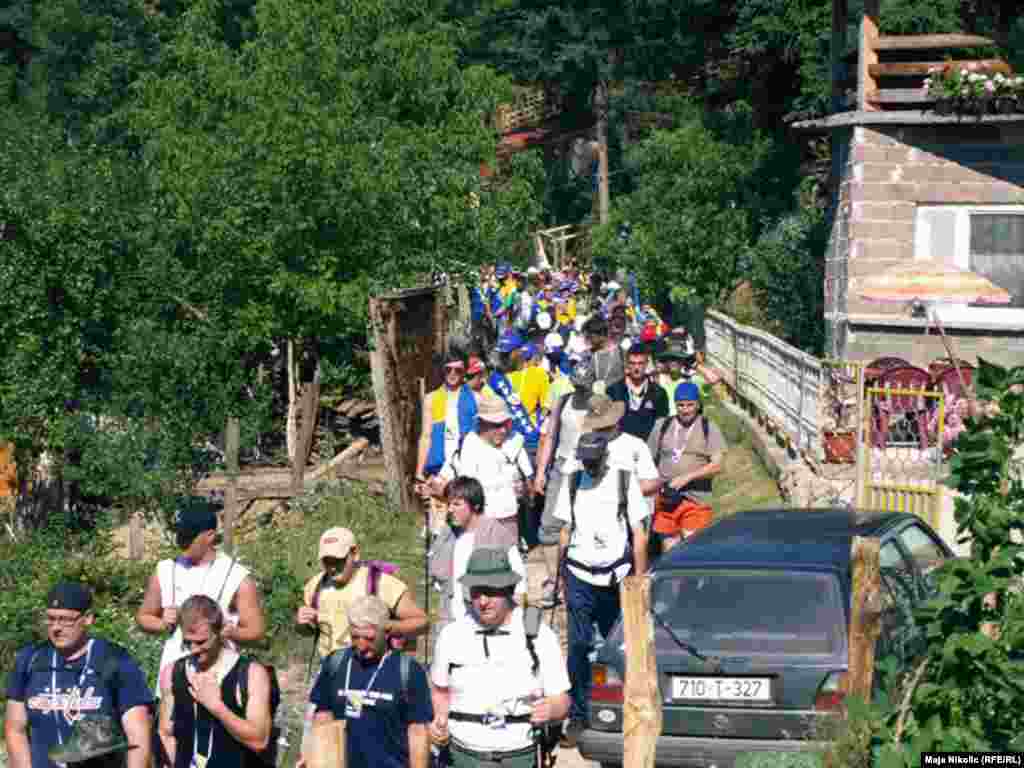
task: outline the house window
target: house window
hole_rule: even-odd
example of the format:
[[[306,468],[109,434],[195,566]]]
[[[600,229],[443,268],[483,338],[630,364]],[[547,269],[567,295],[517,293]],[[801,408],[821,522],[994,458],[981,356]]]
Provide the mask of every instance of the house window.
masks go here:
[[[932,260],[952,264],[985,277],[998,286],[1008,291],[1011,297],[1010,304],[939,304],[935,309],[944,322],[968,326],[978,324],[1024,329],[1024,205],[982,206],[946,205],[941,206],[918,206],[915,223],[915,258]]]

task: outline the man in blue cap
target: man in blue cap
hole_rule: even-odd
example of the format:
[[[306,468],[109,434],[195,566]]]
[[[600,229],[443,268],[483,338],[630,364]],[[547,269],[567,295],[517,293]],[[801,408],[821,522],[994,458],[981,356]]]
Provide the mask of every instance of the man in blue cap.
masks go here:
[[[713,518],[713,512],[709,504],[712,491],[712,478],[721,472],[723,456],[727,446],[720,429],[703,414],[699,388],[694,382],[682,382],[676,388],[674,395],[676,416],[656,421],[651,433],[648,444],[659,473],[662,485],[655,503],[653,530],[661,539],[661,548],[663,552],[709,524]]]

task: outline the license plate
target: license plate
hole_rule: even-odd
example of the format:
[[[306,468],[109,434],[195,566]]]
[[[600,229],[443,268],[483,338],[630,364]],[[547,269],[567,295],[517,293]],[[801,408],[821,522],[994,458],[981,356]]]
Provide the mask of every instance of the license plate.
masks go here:
[[[689,701],[737,701],[771,703],[771,691],[770,678],[764,677],[672,677],[673,699]]]

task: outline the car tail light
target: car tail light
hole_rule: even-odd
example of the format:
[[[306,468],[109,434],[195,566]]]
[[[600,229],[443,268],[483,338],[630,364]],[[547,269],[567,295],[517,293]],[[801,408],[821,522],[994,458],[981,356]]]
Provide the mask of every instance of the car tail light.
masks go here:
[[[602,664],[592,664],[592,690],[591,697],[593,702],[614,703],[623,703],[624,699],[623,692],[623,681],[613,667]]]
[[[846,694],[848,676],[846,672],[832,672],[827,675],[819,687],[815,697],[814,708],[820,711],[837,711],[841,706]]]

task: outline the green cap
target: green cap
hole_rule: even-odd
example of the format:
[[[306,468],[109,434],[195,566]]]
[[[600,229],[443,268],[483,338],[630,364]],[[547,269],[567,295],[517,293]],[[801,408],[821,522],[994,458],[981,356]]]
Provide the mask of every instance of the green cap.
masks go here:
[[[74,724],[71,735],[64,744],[58,744],[51,747],[48,753],[50,760],[56,763],[74,763],[88,760],[115,752],[126,751],[136,747],[129,743],[120,722],[115,718],[104,715],[86,715]]]
[[[460,578],[460,582],[467,588],[484,586],[499,589],[514,587],[520,581],[521,576],[513,570],[506,551],[498,549],[478,548],[472,554],[468,562],[466,573]]]

